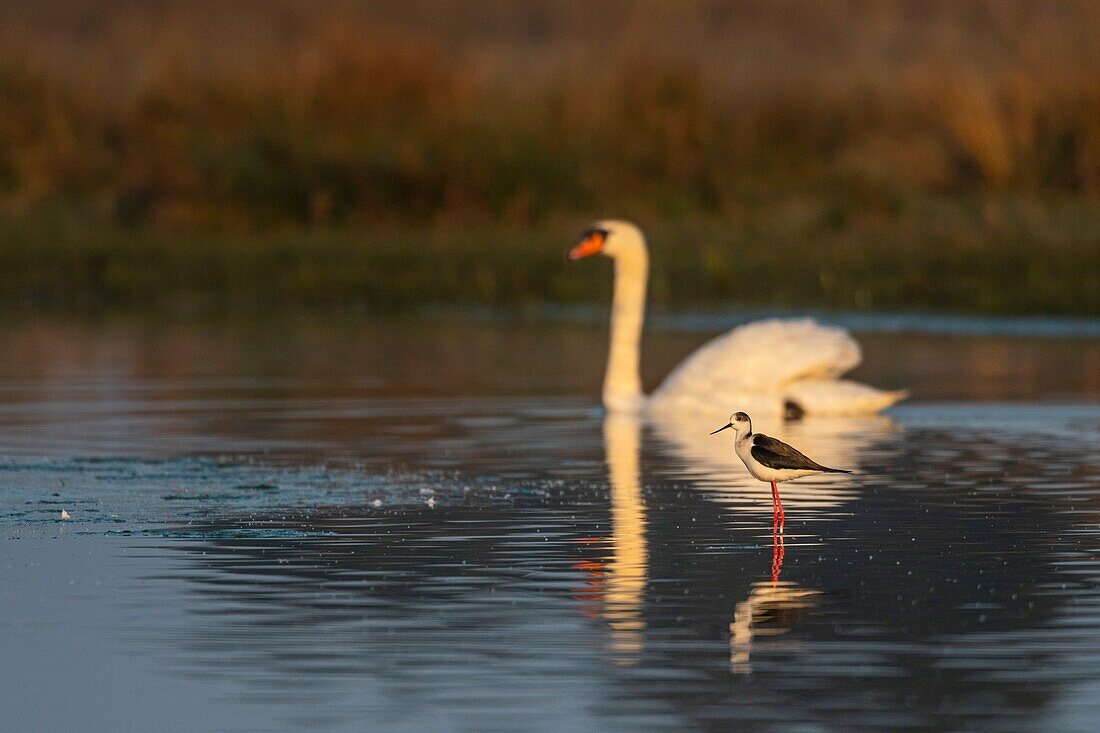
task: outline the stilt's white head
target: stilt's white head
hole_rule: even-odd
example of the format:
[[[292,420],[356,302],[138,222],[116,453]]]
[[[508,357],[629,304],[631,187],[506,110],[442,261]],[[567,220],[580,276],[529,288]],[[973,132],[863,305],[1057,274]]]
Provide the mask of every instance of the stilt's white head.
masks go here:
[[[744,435],[751,434],[752,430],[751,421],[750,417],[744,412],[736,412],[730,416],[729,423],[711,433],[713,435],[727,429],[733,429],[738,438]]]
[[[645,242],[643,234],[638,227],[631,223],[623,220],[606,219],[595,222],[583,233],[581,242],[569,252],[569,258],[575,260],[595,254],[600,254],[615,259],[632,256],[645,256]]]

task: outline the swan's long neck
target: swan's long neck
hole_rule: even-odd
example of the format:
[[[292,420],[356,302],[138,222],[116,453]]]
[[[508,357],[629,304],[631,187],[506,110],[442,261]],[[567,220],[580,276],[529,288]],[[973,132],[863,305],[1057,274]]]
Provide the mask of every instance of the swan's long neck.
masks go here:
[[[609,409],[639,409],[644,401],[641,384],[639,360],[641,335],[643,327],[648,270],[648,257],[644,244],[620,253],[615,259],[614,294],[610,333],[611,341],[603,392],[603,402]]]

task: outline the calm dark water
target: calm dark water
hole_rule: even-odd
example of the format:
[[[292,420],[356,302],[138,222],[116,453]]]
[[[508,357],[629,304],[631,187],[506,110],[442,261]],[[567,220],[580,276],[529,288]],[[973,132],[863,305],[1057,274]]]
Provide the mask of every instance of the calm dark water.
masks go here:
[[[318,322],[182,326],[145,322],[9,324],[0,328],[0,710],[10,730],[664,730],[883,730],[1095,730],[1100,716],[1100,341],[1094,338],[879,332],[861,333],[867,360],[856,376],[883,386],[908,386],[914,399],[876,418],[816,420],[766,426],[824,461],[859,469],[853,477],[809,479],[784,486],[786,530],[773,533],[768,487],[748,480],[728,441],[705,435],[733,410],[664,424],[605,417],[595,401],[602,372],[604,330],[595,325],[441,318],[423,321]],[[646,345],[651,384],[707,335],[684,330],[653,333]]]

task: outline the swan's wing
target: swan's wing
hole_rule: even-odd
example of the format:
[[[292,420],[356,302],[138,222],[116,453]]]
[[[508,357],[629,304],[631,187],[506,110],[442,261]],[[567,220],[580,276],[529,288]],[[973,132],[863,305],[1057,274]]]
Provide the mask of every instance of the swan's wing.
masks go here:
[[[886,391],[848,380],[795,381],[784,388],[784,398],[799,405],[807,414],[818,415],[854,415],[878,412],[906,397],[908,393],[903,390]]]
[[[786,320],[768,319],[738,327],[707,342],[677,367],[661,384],[654,396],[668,398],[678,393],[710,395],[719,398],[724,394],[737,391],[778,391],[791,382],[810,379],[821,380],[834,378],[857,365],[861,359],[860,347],[844,329],[820,325],[809,319]]]

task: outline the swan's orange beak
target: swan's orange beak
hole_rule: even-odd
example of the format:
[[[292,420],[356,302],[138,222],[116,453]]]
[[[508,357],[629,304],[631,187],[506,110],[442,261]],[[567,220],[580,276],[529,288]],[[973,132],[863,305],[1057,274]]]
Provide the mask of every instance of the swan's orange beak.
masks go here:
[[[600,231],[590,231],[585,233],[584,237],[580,243],[569,251],[569,259],[575,260],[601,252],[604,246],[605,239],[606,235]]]

